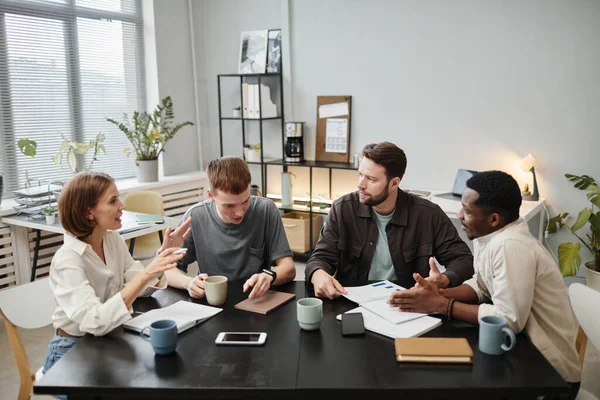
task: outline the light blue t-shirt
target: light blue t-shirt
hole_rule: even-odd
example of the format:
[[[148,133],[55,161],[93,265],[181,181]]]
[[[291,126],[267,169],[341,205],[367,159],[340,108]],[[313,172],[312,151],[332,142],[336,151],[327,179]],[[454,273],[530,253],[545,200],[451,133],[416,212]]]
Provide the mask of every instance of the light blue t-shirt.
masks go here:
[[[371,280],[395,280],[397,279],[389,248],[386,231],[386,227],[393,217],[396,210],[389,215],[385,216],[379,214],[373,209],[373,217],[378,229],[378,237],[374,254],[369,272],[368,279]]]

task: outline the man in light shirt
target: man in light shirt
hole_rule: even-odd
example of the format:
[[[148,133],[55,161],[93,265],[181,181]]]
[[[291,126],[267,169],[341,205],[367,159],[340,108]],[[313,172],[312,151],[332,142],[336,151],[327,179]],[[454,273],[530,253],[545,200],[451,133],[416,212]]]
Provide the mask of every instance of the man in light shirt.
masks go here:
[[[579,388],[580,370],[575,344],[575,324],[564,282],[555,261],[542,244],[532,236],[525,221],[518,216],[522,198],[518,184],[510,175],[500,171],[489,171],[477,174],[467,181],[467,187],[462,196],[462,208],[458,214],[463,230],[474,243],[474,276],[459,287],[439,290],[437,286],[415,274],[416,285],[409,290],[394,293],[389,300],[390,305],[399,307],[403,311],[432,313],[436,312],[477,325],[482,317],[491,315],[505,318],[510,328],[517,333],[525,330],[532,342],[571,386],[572,394],[568,398],[575,398]],[[432,273],[440,273],[432,263]]]

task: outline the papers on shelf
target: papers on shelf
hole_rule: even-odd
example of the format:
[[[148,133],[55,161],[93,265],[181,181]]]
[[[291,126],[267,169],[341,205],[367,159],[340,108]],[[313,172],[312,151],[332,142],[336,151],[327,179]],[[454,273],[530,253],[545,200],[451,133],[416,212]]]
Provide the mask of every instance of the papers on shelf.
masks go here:
[[[154,309],[138,316],[124,323],[123,328],[139,332],[153,322],[159,320],[166,319],[175,320],[177,324],[178,334],[221,312],[222,308],[212,307],[181,300],[172,305],[158,309]]]

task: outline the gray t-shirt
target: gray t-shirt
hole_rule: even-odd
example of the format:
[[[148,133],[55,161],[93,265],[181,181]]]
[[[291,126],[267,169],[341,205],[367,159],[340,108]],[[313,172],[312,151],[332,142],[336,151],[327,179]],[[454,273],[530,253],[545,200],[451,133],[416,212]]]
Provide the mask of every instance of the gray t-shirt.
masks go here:
[[[368,277],[369,280],[395,280],[397,279],[389,248],[387,237],[386,228],[388,224],[394,216],[395,211],[388,215],[384,216],[379,214],[374,210],[372,210],[374,220],[378,228],[378,235],[375,252],[372,261]]]
[[[178,262],[178,268],[187,273],[188,264],[198,261],[199,273],[206,273],[210,275],[224,275],[230,280],[239,280],[246,279],[265,268],[269,268],[276,259],[292,255],[284,229],[279,211],[273,202],[266,198],[251,196],[250,205],[241,223],[237,225],[224,222],[217,214],[216,203],[210,199],[194,205],[186,212],[181,221],[192,215],[191,233],[185,240],[183,246],[188,249],[185,257]]]

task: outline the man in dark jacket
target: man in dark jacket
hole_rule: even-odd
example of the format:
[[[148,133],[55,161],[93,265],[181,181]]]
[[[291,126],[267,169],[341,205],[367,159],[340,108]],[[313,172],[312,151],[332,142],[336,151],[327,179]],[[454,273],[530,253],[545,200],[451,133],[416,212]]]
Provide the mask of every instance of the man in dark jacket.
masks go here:
[[[365,146],[362,153],[363,159],[359,168],[358,191],[345,195],[334,202],[327,222],[322,230],[317,244],[306,266],[306,280],[313,284],[316,296],[333,299],[347,292],[337,279],[354,280],[394,280],[406,287],[414,286],[413,273],[417,272],[442,288],[459,285],[473,276],[473,257],[468,247],[460,238],[457,231],[447,215],[438,206],[427,200],[404,192],[398,188],[405,171],[407,162],[405,152],[389,141]],[[447,270],[441,274],[436,270],[434,256]],[[436,273],[429,274],[432,267]]]

